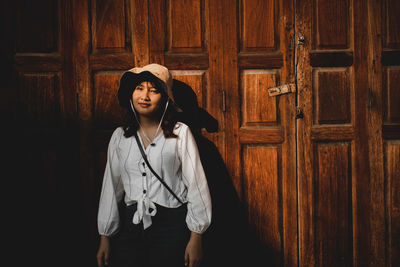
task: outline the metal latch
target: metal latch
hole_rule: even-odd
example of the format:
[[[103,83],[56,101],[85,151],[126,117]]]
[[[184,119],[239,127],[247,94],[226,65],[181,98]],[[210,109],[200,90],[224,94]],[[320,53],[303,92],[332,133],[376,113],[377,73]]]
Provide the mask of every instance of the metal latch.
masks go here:
[[[305,43],[305,39],[304,35],[303,35],[300,33],[299,32],[297,45],[304,45]]]
[[[304,118],[304,114],[302,110],[298,107],[296,109],[296,119],[300,119]]]
[[[291,84],[286,84],[276,87],[268,88],[269,97],[270,96],[275,96],[284,94],[291,93],[296,91],[296,88],[294,83],[289,83]]]

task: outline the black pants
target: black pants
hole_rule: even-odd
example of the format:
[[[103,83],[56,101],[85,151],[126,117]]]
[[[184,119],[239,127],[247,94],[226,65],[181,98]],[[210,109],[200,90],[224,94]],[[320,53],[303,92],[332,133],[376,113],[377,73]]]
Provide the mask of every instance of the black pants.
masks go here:
[[[190,237],[190,232],[187,227],[185,222],[187,210],[186,204],[178,208],[167,208],[157,205],[157,214],[152,219],[152,225],[144,231],[142,223],[136,225],[131,222],[136,209],[136,205],[132,205],[125,208],[122,212],[121,220],[122,224],[119,233],[111,239],[110,267],[177,267],[184,266],[184,254],[186,246]]]

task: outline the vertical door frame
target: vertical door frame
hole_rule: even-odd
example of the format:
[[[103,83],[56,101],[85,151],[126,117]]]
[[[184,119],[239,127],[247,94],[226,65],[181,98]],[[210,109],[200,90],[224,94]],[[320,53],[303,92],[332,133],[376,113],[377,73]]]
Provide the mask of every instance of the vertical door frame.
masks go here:
[[[382,43],[382,9],[383,3],[380,1],[367,0],[367,15],[368,55],[367,59],[368,71],[368,78],[367,113],[367,127],[368,143],[370,176],[370,207],[371,211],[370,222],[371,234],[370,236],[371,266],[387,266],[386,254],[387,248],[384,244],[386,243],[385,206],[385,185],[384,164],[383,119],[383,92]]]

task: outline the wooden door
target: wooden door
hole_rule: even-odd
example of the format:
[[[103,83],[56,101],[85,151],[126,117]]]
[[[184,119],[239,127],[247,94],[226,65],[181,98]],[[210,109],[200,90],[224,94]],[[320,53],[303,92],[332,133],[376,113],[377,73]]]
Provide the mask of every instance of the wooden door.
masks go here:
[[[379,203],[385,202],[383,206],[375,206],[374,211],[385,217],[385,227],[375,222],[385,236],[385,251],[378,245],[382,242],[374,242],[374,248],[380,252],[379,256],[386,259],[385,264],[391,267],[400,266],[400,150],[400,46],[400,2],[395,0],[386,0],[378,3],[373,2],[369,3],[369,23],[370,49],[368,66],[370,70],[369,78],[371,82],[370,101],[371,113],[369,122],[370,132],[375,130],[379,137],[371,133],[375,137],[370,140],[372,162],[378,163],[373,174],[377,179],[374,186],[378,185],[380,190],[385,192]],[[375,18],[374,13],[379,14]],[[371,38],[375,35],[379,38]]]
[[[397,117],[399,113],[397,92],[399,87],[392,84],[398,79],[399,20],[398,16],[399,8],[398,1],[326,1],[322,0],[310,1],[296,0],[296,19],[297,62],[298,106],[305,116],[297,121],[299,212],[299,266],[393,266],[398,264],[398,247],[393,238],[398,239],[399,220],[397,207],[394,201],[399,196],[398,183],[399,178],[398,121]],[[391,240],[385,247],[385,240]]]
[[[241,1],[224,1],[223,14],[223,37],[224,47],[223,70],[223,88],[226,93],[226,108],[225,119],[230,122],[226,126],[226,139],[227,145],[226,162],[234,185],[246,209],[251,233],[259,244],[259,264],[265,266],[297,266],[296,166],[295,113],[295,94],[287,94],[274,97],[269,96],[267,89],[285,84],[294,83],[293,63],[294,13],[293,1],[280,0],[258,1],[243,0]]]
[[[301,266],[351,266],[359,248],[354,246],[366,244],[359,239],[363,239],[368,231],[366,223],[358,223],[368,219],[367,214],[360,212],[361,206],[367,204],[361,196],[365,196],[369,177],[367,164],[368,160],[367,155],[363,149],[366,136],[361,133],[365,128],[362,104],[366,95],[359,88],[366,89],[367,81],[361,60],[365,52],[361,37],[357,31],[362,30],[360,18],[354,19],[353,12],[360,16],[364,10],[358,6],[352,7],[350,1],[296,1],[296,21],[298,88],[298,99],[299,109],[304,113],[304,117],[298,121],[299,207],[299,261]]]

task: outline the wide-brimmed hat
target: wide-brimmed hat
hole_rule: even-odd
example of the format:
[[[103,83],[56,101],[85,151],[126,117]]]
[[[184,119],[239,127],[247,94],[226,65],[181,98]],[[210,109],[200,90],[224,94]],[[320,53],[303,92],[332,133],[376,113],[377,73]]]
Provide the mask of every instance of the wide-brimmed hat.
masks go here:
[[[136,67],[129,70],[122,75],[118,91],[118,96],[119,104],[123,107],[130,108],[130,100],[132,96],[133,91],[137,85],[144,81],[149,81],[153,83],[156,88],[162,91],[166,95],[173,101],[172,87],[173,81],[172,76],[168,69],[164,66],[157,64],[153,63],[142,67]]]

